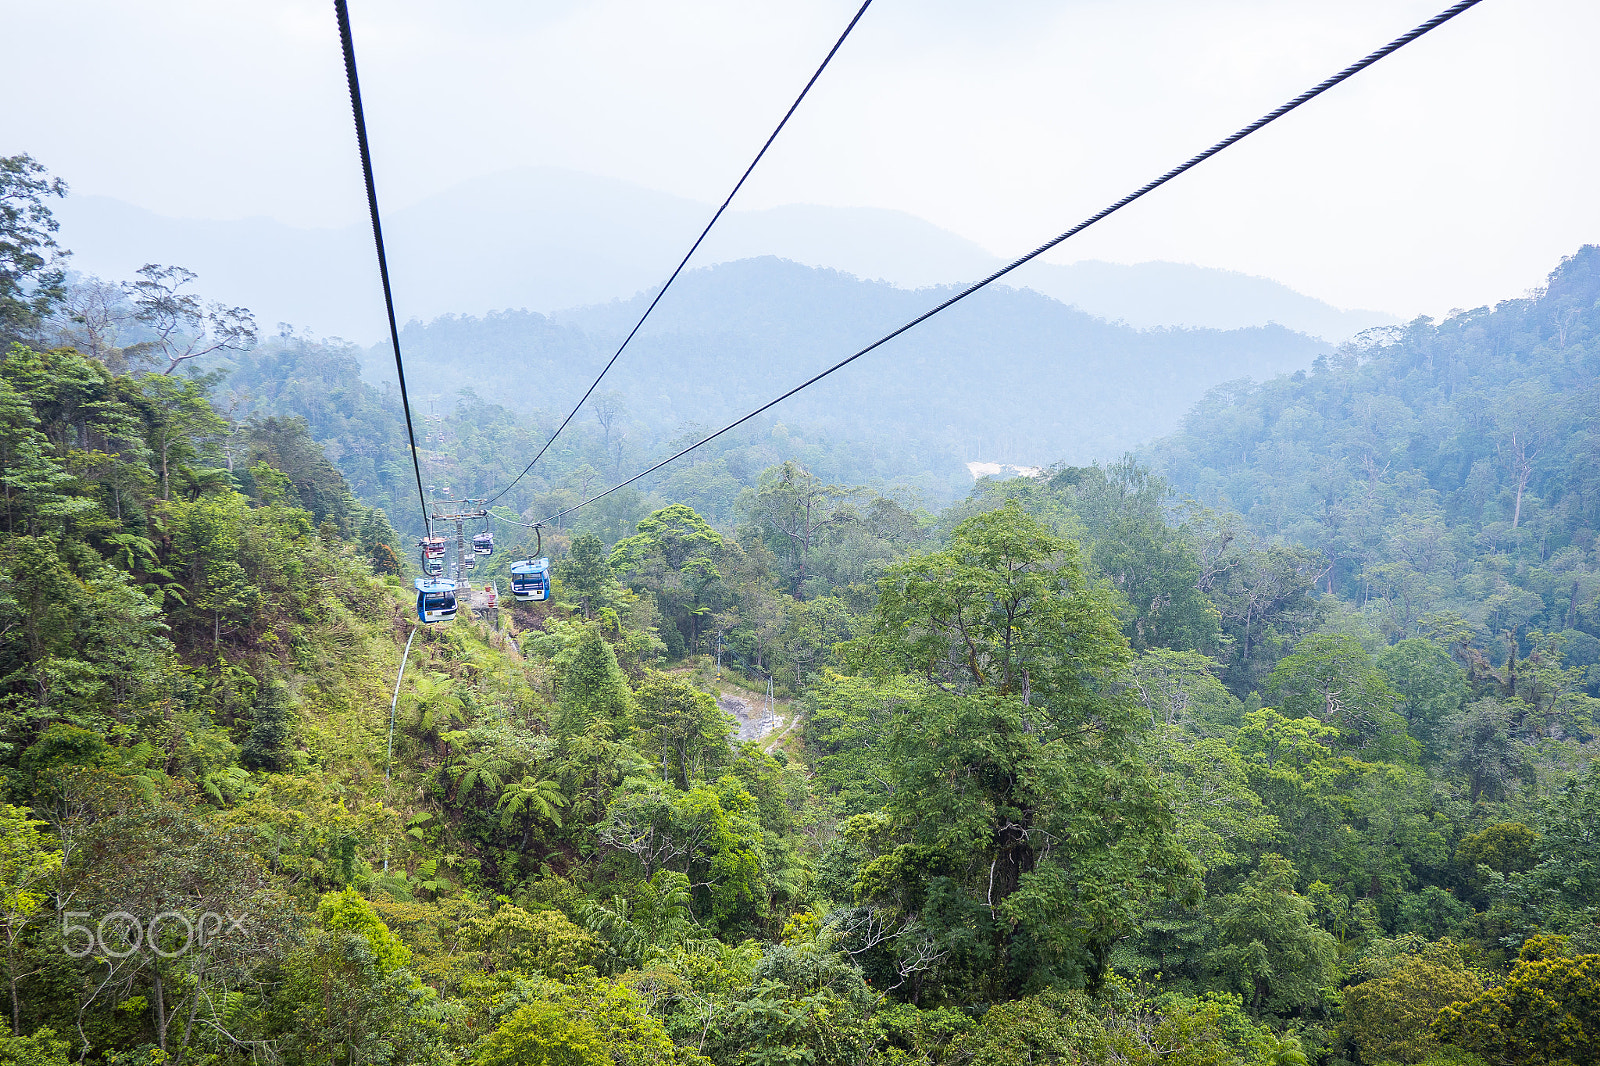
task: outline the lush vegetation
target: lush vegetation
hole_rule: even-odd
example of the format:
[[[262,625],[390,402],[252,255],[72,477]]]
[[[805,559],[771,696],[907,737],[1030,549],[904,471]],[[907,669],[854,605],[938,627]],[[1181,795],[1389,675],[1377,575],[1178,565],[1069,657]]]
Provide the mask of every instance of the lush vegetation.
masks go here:
[[[620,511],[545,536],[556,562],[554,598],[422,628],[412,621],[409,552],[384,513],[405,514],[407,470],[390,410],[338,349],[285,337],[254,350],[243,311],[183,303],[183,277],[160,267],[97,300],[52,265],[46,177],[23,158],[6,160],[0,294],[0,895],[7,1063],[873,1063],[1496,1064],[1600,1062],[1600,806],[1594,656],[1600,621],[1587,457],[1600,346],[1594,249],[1566,262],[1542,295],[1348,349],[1307,375],[1216,394],[1153,459],[1188,499],[1136,459],[980,485],[944,511],[750,439],[714,455],[730,480],[705,497],[661,483]],[[438,451],[484,486],[539,436],[497,408],[471,400]],[[717,696],[772,683],[791,720],[780,731],[741,743]],[[606,455],[604,423],[572,444],[561,478]],[[521,508],[547,506],[570,483],[536,480]],[[1526,423],[1492,405],[1531,396]]]

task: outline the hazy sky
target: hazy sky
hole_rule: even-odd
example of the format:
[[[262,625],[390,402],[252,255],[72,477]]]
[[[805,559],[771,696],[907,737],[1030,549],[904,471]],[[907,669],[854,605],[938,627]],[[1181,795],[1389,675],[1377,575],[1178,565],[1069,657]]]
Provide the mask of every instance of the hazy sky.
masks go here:
[[[1442,8],[1447,0],[878,0],[738,202],[744,208],[799,202],[902,208],[1008,256],[1032,246]],[[1600,4],[1592,0],[1485,0],[1476,9],[1056,252],[1056,261],[1171,259],[1265,275],[1342,306],[1434,313],[1520,294],[1581,243],[1600,241],[1600,62]],[[475,176],[533,164],[569,167],[699,199],[719,201],[860,0],[350,0],[382,198],[396,208]],[[7,104],[0,118],[0,154],[28,151],[82,192],[112,196],[176,217],[269,216],[294,225],[343,225],[363,218],[364,208],[331,2],[293,0],[0,0],[7,37]]]

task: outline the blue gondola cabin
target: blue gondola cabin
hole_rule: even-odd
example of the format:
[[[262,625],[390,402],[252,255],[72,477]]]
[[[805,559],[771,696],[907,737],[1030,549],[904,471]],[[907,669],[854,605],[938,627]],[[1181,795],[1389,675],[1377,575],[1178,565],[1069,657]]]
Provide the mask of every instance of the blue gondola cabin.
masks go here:
[[[549,558],[529,559],[514,564],[511,569],[511,587],[513,595],[517,600],[527,600],[544,601],[550,597]]]
[[[415,583],[417,594],[417,613],[419,620],[424,623],[448,622],[455,619],[457,611],[456,583],[449,581],[430,581],[419,578]]]

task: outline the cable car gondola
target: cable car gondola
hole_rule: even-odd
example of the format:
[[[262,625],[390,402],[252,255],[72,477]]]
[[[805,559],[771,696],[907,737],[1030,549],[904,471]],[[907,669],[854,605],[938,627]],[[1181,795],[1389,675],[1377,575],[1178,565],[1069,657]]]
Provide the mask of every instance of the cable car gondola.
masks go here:
[[[456,619],[457,609],[456,584],[450,581],[417,579],[414,584],[417,591],[417,613],[419,620],[424,623],[448,622]]]
[[[491,531],[485,530],[472,535],[472,549],[475,554],[492,555],[494,550],[493,535]]]
[[[418,541],[418,545],[427,559],[443,558],[446,551],[446,542],[443,536],[427,536]]]
[[[528,559],[514,564],[511,568],[511,587],[513,595],[517,600],[545,601],[550,597],[549,559],[542,557],[537,559]]]

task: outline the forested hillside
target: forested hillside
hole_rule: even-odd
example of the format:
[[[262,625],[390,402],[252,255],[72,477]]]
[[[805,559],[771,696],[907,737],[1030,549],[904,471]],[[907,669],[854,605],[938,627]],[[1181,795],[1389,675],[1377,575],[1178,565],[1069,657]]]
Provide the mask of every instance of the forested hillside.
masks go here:
[[[691,468],[721,487],[666,480],[594,525],[549,531],[555,594],[425,627],[414,620],[410,548],[375,503],[403,514],[408,466],[385,397],[360,383],[353,352],[289,337],[259,345],[239,308],[186,317],[163,289],[108,292],[135,310],[122,334],[63,311],[86,294],[50,268],[49,181],[29,159],[4,161],[12,242],[0,268],[0,912],[7,1021],[0,1063],[569,1064],[1094,1064],[1212,1066],[1584,1064],[1600,1059],[1600,770],[1596,769],[1594,514],[1583,466],[1597,359],[1594,249],[1565,262],[1544,294],[1334,355],[1305,375],[1215,395],[1156,456],[1191,501],[1134,458],[991,482],[938,513],[861,475],[882,458],[766,430]],[[428,430],[452,480],[495,477],[540,434],[504,410],[470,400]],[[612,454],[605,421],[587,428],[526,505],[545,505]],[[719,696],[770,685],[789,719],[756,741],[739,742]],[[1413,568],[1415,616],[1375,573],[1402,560]],[[489,575],[520,545],[504,529]]]
[[[959,498],[973,483],[958,454],[939,442],[844,441],[802,424],[786,423],[774,415],[761,417],[678,463],[568,520],[579,530],[600,531],[610,543],[625,535],[639,518],[670,501],[685,502],[722,526],[735,521],[738,493],[753,486],[762,470],[791,459],[831,482],[866,485],[937,505]],[[274,338],[252,351],[234,356],[236,368],[219,386],[219,397],[237,419],[274,416],[305,419],[313,437],[323,443],[361,497],[414,526],[414,486],[397,391],[391,384],[381,391],[363,380],[357,351],[349,346],[291,336]],[[561,422],[564,413],[554,392],[535,392],[539,407],[511,406],[505,390],[488,386],[482,395],[473,390],[435,398],[420,392],[418,441],[426,478],[445,495],[480,497],[510,485]],[[543,519],[686,445],[715,427],[691,421],[665,428],[643,421],[618,393],[601,389],[590,411],[570,425],[536,467],[496,502],[507,518]]]
[[[1117,453],[1175,429],[1184,411],[1218,380],[1243,373],[1261,378],[1300,369],[1330,348],[1318,340],[1275,326],[1234,330],[1140,330],[1103,321],[1035,292],[996,287],[930,321],[787,403],[778,417],[845,439],[961,459],[1039,464],[1062,458],[1079,463]],[[718,426],[805,380],[950,296],[953,288],[910,290],[766,257],[686,273],[606,381],[653,437],[671,432],[687,419]],[[419,392],[449,396],[466,384],[521,415],[558,406],[581,393],[654,296],[648,293],[555,316],[517,311],[412,324],[401,333]],[[374,377],[393,360],[386,342],[368,356]],[[518,389],[498,392],[507,359],[519,370]]]
[[[1527,654],[1541,641],[1559,641],[1567,663],[1587,667],[1600,661],[1600,563],[1594,554],[1600,504],[1600,248],[1588,246],[1563,262],[1540,293],[1431,322],[1371,332],[1305,372],[1255,385],[1244,381],[1221,386],[1191,412],[1181,433],[1156,445],[1151,457],[1177,491],[1206,505],[1240,513],[1255,534],[1294,541],[1319,553],[1319,586],[1359,609],[1363,625],[1386,642],[1423,635],[1483,650],[1471,663],[1478,674],[1505,667],[1508,656]]]

